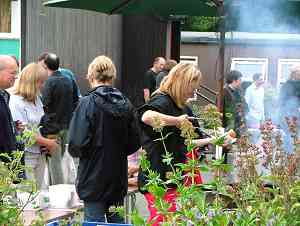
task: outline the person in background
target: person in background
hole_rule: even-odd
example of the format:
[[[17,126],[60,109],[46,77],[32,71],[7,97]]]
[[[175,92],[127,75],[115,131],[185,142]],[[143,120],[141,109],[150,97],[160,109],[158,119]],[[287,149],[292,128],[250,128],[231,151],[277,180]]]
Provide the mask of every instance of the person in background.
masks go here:
[[[252,83],[251,81],[242,81],[241,84],[241,90],[243,96],[244,94],[244,97],[247,89]]]
[[[247,111],[247,107],[243,96],[241,92],[241,80],[242,76],[241,72],[235,70],[231,70],[226,76],[226,84],[224,88],[223,107],[224,108],[223,121],[226,132],[232,129],[236,132],[238,137],[239,137],[246,127],[245,122],[245,112]]]
[[[16,144],[16,129],[15,124],[12,118],[10,109],[9,108],[9,101],[10,97],[9,93],[5,90],[13,86],[18,72],[18,68],[16,60],[10,56],[6,55],[0,55],[0,153],[10,153],[17,149]],[[5,161],[7,160],[1,157],[0,161]]]
[[[62,157],[64,154],[67,141],[67,136],[69,125],[73,112],[77,105],[78,101],[78,96],[69,79],[63,76],[59,69],[60,62],[58,56],[49,52],[43,62],[43,66],[47,71],[48,77],[41,91],[43,106],[45,114],[41,119],[40,125],[41,127],[40,131],[43,136],[48,138],[59,139],[61,146],[54,154],[53,152],[50,159],[49,157],[49,168],[50,184],[58,184],[71,183],[74,181],[69,181],[69,175],[65,175],[62,169]]]
[[[56,140],[52,139],[48,139],[41,136],[38,130],[39,123],[41,118],[44,114],[43,107],[40,96],[40,91],[44,83],[48,77],[47,72],[43,67],[36,63],[31,63],[24,68],[21,72],[18,80],[13,88],[13,93],[10,99],[9,105],[12,115],[14,121],[19,121],[29,129],[36,129],[37,134],[35,134],[35,144],[25,148],[25,166],[31,167],[29,168],[33,170],[33,174],[26,168],[26,175],[27,179],[36,180],[38,189],[45,188],[46,184],[44,180],[45,167],[46,165],[45,156],[41,151],[41,145],[51,153],[55,151],[58,147]]]
[[[176,67],[177,61],[170,59],[169,58],[166,62],[162,71],[158,73],[158,75],[156,77],[156,89],[158,89],[160,85],[160,84],[164,77],[168,75],[169,72],[175,65]]]
[[[162,57],[158,57],[154,59],[154,60],[152,68],[151,68],[145,73],[144,78],[144,91],[143,89],[144,94],[144,98],[145,102],[148,102],[152,93],[155,91],[156,83],[156,77],[160,71],[161,72],[163,70],[165,63],[165,59]]]
[[[138,186],[137,185],[137,179],[139,168],[139,160],[140,154],[143,150],[140,148],[138,151],[128,156],[128,185],[134,187]]]
[[[157,142],[157,139],[161,138],[159,133],[154,131],[155,121],[159,120],[164,127],[164,133],[169,134],[164,141],[167,150],[172,154],[173,158],[171,164],[175,169],[177,163],[184,163],[188,157],[186,156],[187,152],[187,148],[185,144],[184,139],[181,135],[180,125],[184,122],[190,123],[188,120],[187,100],[194,95],[194,91],[199,87],[201,78],[201,73],[193,64],[185,63],[180,63],[171,69],[168,75],[163,81],[147,103],[138,109],[138,118],[140,123],[142,148],[146,151],[146,156],[150,163],[150,169],[159,174],[161,180],[165,181],[169,179],[168,177],[172,172],[171,167],[163,163],[163,157],[165,150],[162,142]],[[164,217],[158,213],[154,205],[155,201],[155,197],[145,186],[147,183],[147,172],[143,172],[140,168],[138,178],[138,182],[139,188],[148,202],[148,207],[150,214],[148,221],[154,226],[160,225],[164,221]],[[171,204],[169,211],[176,211],[176,189],[175,185],[169,185],[168,189],[164,197],[165,201]],[[193,141],[196,146],[203,146],[212,142],[212,138],[206,138],[204,139],[197,139]],[[199,176],[197,182],[201,183],[203,181]]]
[[[62,75],[69,79],[70,79],[71,82],[74,90],[75,90],[75,94],[76,92],[79,99],[81,96],[80,90],[76,81],[75,75],[74,75],[72,71],[66,68],[61,68],[61,67],[57,70],[60,71]],[[38,63],[42,65],[42,66],[44,65],[44,61],[46,57],[49,53],[47,52],[43,52],[38,58]]]
[[[300,66],[294,66],[296,67],[292,68],[291,73],[289,78],[282,86],[280,90],[279,99],[279,121],[280,126],[283,130],[285,134],[284,141],[284,145],[287,152],[292,152],[293,150],[293,143],[290,132],[289,131],[286,119],[288,118],[291,119],[295,118],[298,124],[298,131],[300,127]]]
[[[279,90],[277,93],[277,89],[272,84],[267,82],[267,83],[264,84],[264,109],[265,119],[267,120],[271,119],[274,124],[278,125],[278,114],[274,114],[274,112],[277,112],[279,107],[278,102]]]
[[[249,128],[259,129],[261,124],[264,120],[264,80],[262,74],[258,73],[257,73],[253,75],[253,83],[246,89],[245,96],[245,100],[249,110],[246,116],[246,121],[248,129]]]
[[[117,89],[111,86],[116,78],[116,69],[114,64],[111,59],[105,56],[97,56],[91,63],[88,68],[88,73],[87,77],[92,88],[88,95],[82,98],[74,113],[70,126],[69,135],[69,153],[74,157],[79,157],[79,163],[76,187],[80,199],[84,201],[84,220],[94,222],[105,222],[105,216],[108,223],[124,223],[124,219],[117,213],[109,208],[112,206],[121,206],[127,193],[128,181],[127,156],[137,151],[140,147],[138,132],[137,121],[134,113],[135,109],[128,99]]]

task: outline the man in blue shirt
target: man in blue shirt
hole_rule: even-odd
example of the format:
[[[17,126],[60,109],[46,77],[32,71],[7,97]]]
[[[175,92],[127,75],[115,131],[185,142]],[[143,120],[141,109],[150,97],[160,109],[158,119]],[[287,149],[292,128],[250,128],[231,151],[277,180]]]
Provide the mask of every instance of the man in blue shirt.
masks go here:
[[[65,68],[61,68],[61,67],[57,70],[60,71],[63,76],[69,79],[70,79],[71,82],[74,90],[76,91],[78,98],[81,97],[80,89],[79,88],[77,84],[75,76],[71,70]],[[38,58],[38,62],[43,66],[43,62],[49,53],[47,52],[45,52],[41,54]]]

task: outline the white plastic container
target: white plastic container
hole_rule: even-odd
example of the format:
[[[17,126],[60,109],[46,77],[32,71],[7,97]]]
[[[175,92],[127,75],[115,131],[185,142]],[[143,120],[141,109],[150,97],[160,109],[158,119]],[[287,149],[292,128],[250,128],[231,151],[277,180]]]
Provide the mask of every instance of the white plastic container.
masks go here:
[[[49,186],[50,208],[71,208],[75,206],[76,206],[77,203],[79,203],[79,199],[76,192],[75,187],[75,185],[65,184],[60,184],[56,185],[53,185]]]

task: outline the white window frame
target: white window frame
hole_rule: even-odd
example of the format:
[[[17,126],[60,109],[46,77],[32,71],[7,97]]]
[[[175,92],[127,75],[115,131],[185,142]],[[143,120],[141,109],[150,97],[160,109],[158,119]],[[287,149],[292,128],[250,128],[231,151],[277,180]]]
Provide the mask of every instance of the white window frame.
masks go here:
[[[191,63],[198,67],[198,56],[180,56],[180,62],[189,63]]]
[[[11,1],[11,31],[10,33],[0,32],[0,39],[18,39],[20,38],[21,30],[21,0],[16,0],[18,1]]]
[[[268,81],[268,66],[269,62],[268,58],[231,58],[231,70],[235,70],[237,64],[257,64],[262,65],[262,70],[261,72],[264,77],[264,80],[267,81]],[[249,77],[242,77],[242,81],[253,81],[252,76],[252,75],[247,76]]]
[[[288,78],[284,78],[282,74],[282,71],[283,65],[290,65],[290,68],[296,65],[300,65],[300,59],[294,59],[280,58],[282,59],[278,59],[277,78],[277,87],[280,88],[281,84],[285,82]]]

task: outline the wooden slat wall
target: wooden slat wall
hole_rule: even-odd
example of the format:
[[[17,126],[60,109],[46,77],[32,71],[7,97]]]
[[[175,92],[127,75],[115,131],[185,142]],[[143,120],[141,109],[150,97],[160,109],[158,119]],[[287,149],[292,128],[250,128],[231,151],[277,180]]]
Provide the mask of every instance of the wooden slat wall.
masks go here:
[[[124,16],[123,21],[123,55],[122,60],[123,70],[122,89],[136,107],[144,103],[143,96],[143,88],[144,74],[152,65],[154,58],[160,56],[166,56],[166,41],[167,21],[149,16]]]
[[[83,93],[89,88],[85,77],[88,65],[95,56],[104,54],[112,58],[116,64],[119,76],[117,81],[120,86],[121,80],[122,34],[122,20],[121,16],[109,16],[95,12],[90,11],[44,7],[41,0],[22,0],[23,4],[26,8],[26,22],[24,23],[26,27],[25,32],[25,42],[21,48],[25,48],[25,54],[22,58],[25,64],[36,60],[40,53],[45,51],[54,52],[60,57],[63,67],[69,68],[75,73]]]

